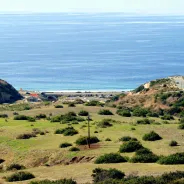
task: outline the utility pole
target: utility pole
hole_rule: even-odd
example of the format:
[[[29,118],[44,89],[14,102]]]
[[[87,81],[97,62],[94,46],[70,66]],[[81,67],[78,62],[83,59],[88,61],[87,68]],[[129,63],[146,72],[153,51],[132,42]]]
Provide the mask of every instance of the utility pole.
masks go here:
[[[90,144],[90,116],[89,114],[87,118],[88,124],[88,140],[87,142],[88,144],[89,149],[91,145]]]

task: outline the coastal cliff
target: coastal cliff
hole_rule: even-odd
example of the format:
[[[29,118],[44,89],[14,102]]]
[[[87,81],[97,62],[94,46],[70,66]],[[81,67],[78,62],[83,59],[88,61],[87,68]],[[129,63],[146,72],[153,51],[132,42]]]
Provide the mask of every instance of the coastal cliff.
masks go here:
[[[16,89],[11,85],[5,81],[0,79],[0,104],[5,103],[13,103],[17,101],[17,100],[21,100],[22,98],[22,97]]]

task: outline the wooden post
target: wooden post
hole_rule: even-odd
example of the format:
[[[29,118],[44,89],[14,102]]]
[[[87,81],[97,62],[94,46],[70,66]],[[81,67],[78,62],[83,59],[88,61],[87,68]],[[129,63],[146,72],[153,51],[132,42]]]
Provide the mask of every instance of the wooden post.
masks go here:
[[[88,147],[90,148],[91,147],[90,142],[90,117],[89,114],[87,119],[88,121]]]

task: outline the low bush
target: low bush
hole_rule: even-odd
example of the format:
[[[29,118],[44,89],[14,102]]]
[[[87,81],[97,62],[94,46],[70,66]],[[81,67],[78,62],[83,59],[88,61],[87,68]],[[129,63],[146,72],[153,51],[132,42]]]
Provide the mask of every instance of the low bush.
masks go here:
[[[4,162],[5,162],[5,160],[0,158],[0,164]]]
[[[36,134],[34,133],[23,133],[25,134],[21,134],[16,137],[16,139],[29,139],[33,137],[36,137]]]
[[[101,120],[101,121],[97,123],[97,126],[101,128],[105,128],[113,126],[112,124],[113,120],[109,119],[105,119]]]
[[[23,115],[16,115],[14,118],[14,120],[26,120],[30,122],[35,122],[36,121],[34,117],[27,116]]]
[[[75,112],[69,112],[63,115],[56,116],[51,118],[51,122],[56,122],[69,123],[74,121],[79,122],[85,121],[85,119],[81,117],[78,117]]]
[[[60,180],[52,181],[48,180],[38,181],[33,181],[29,184],[76,184],[78,183],[71,179],[62,179]]]
[[[112,141],[110,138],[106,138],[105,141],[109,142]]]
[[[88,143],[88,137],[86,136],[82,137],[80,137],[76,140],[76,144],[79,145],[87,145]],[[90,142],[91,144],[98,143],[100,141],[96,136],[92,136],[91,138],[90,136]]]
[[[124,136],[120,138],[119,141],[127,142],[128,141],[132,140],[133,141],[137,141],[137,139],[135,138],[133,138],[129,136]]]
[[[184,118],[181,118],[179,121],[180,124],[184,124]]]
[[[76,106],[75,103],[70,102],[68,105],[68,107],[75,107]]]
[[[127,159],[120,155],[121,154],[115,153],[108,153],[110,154],[105,154],[101,156],[100,156],[95,160],[95,164],[99,164],[114,163],[120,163],[127,162]]]
[[[63,105],[55,105],[55,108],[63,108]]]
[[[149,133],[144,135],[143,138],[144,141],[155,141],[160,140],[163,138],[159,136],[156,132],[152,131]]]
[[[84,110],[82,110],[77,114],[80,116],[88,116],[89,114],[90,113]]]
[[[60,146],[58,147],[62,148],[66,148],[72,146],[72,144],[70,143],[65,142],[65,143],[60,144]]]
[[[68,128],[58,129],[55,131],[55,134],[63,134],[65,136],[72,136],[78,134],[78,131],[76,130],[72,127],[66,127]]]
[[[143,148],[143,147],[140,142],[136,141],[131,141],[133,140],[126,142],[125,143],[121,145],[119,150],[121,153],[128,152],[134,152],[142,148]]]
[[[9,165],[6,169],[7,171],[16,170],[21,170],[26,169],[25,166],[17,164],[13,164]]]
[[[183,123],[179,125],[178,128],[178,129],[182,129],[183,131],[184,127],[184,124]]]
[[[120,179],[116,178],[118,179],[107,178],[105,176],[103,180],[103,176],[100,175],[100,171],[99,174],[99,182],[95,182],[93,183],[104,184],[183,184],[184,172],[182,171],[175,171],[177,172],[166,173],[160,176],[155,176],[157,177],[151,176],[131,176],[124,178]],[[98,175],[98,170],[97,173]],[[105,173],[104,175],[106,176]]]
[[[85,105],[88,106],[103,106],[103,104],[98,101],[94,100],[88,102],[86,102]]]
[[[116,113],[121,116],[126,117],[131,117],[131,112],[129,110],[125,109],[119,109],[119,111],[118,109]]]
[[[178,143],[176,141],[172,140],[169,144],[169,146],[173,147],[178,145]]]
[[[160,118],[163,120],[174,120],[174,117],[173,116],[169,114],[166,114]]]
[[[36,177],[32,174],[28,172],[17,172],[19,173],[15,173],[7,177],[6,176],[6,181],[9,182],[23,181],[28,180],[35,178]]]
[[[132,112],[133,116],[140,117],[146,117],[146,115],[150,112],[148,110],[143,108],[137,107],[133,110],[133,114]]]
[[[0,118],[8,118],[8,115],[6,114],[0,114]]]
[[[38,114],[40,115],[36,115],[35,118],[39,120],[40,119],[46,119],[47,118],[46,114]]]
[[[33,117],[27,117],[27,121],[31,122],[35,122],[37,120]]]
[[[149,117],[157,117],[158,119],[159,115],[159,114],[155,112],[150,112],[146,115]]]
[[[153,123],[153,120],[150,120],[146,118],[145,119],[137,120],[137,123],[135,124],[143,124],[144,125]]]
[[[137,151],[136,150],[135,156],[134,156],[131,158],[131,162],[136,163],[154,163],[158,161],[159,157],[151,152],[150,150],[146,148],[143,148],[141,149]]]
[[[163,156],[159,159],[158,163],[164,165],[171,165],[184,164],[184,153],[175,153],[177,154],[173,154],[168,156]]]
[[[107,170],[99,168],[97,168],[93,170],[93,175],[92,173],[93,180],[95,183],[110,179],[116,179],[120,180],[124,178],[125,176],[125,174],[123,172],[116,169],[111,169]]]
[[[73,152],[80,151],[80,149],[76,147],[72,147],[68,150]]]
[[[113,115],[113,114],[110,110],[106,109],[102,109],[97,113],[100,115]]]

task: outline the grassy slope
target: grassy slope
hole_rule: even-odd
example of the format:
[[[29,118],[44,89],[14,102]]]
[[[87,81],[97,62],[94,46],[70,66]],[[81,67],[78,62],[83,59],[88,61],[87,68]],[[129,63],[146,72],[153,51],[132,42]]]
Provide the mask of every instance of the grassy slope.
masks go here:
[[[57,128],[62,128],[67,126],[57,123],[51,123],[45,120],[42,120],[32,123],[25,121],[14,121],[11,116],[13,112],[8,112],[10,119],[6,123],[4,119],[0,119],[0,158],[4,158],[8,164],[12,162],[21,163],[29,167],[33,166],[40,165],[41,159],[45,158],[48,163],[51,163],[57,160],[70,159],[75,156],[84,156],[95,157],[104,153],[117,152],[121,143],[117,140],[121,137],[129,135],[138,138],[144,146],[150,148],[155,153],[159,155],[166,155],[178,152],[184,152],[183,131],[177,129],[178,124],[174,124],[151,125],[144,125],[132,126],[138,118],[124,118],[118,115],[110,116],[99,116],[97,113],[101,107],[86,107],[82,105],[78,105],[77,107],[73,108],[64,107],[64,109],[56,109],[51,106],[40,109],[36,109],[20,112],[20,114],[31,115],[35,115],[40,113],[44,113],[48,114],[52,112],[54,114],[59,114],[71,111],[79,112],[82,109],[89,111],[93,120],[96,121],[105,118],[111,118],[123,122],[119,124],[116,124],[112,127],[104,129],[97,129],[93,121],[91,124],[91,129],[92,135],[97,135],[101,140],[99,149],[86,149],[76,153],[68,152],[68,149],[60,149],[59,144],[66,141],[72,143],[81,135],[87,135],[87,128],[80,128],[87,122],[83,122],[78,125],[72,125],[78,130],[80,134],[70,137],[65,137],[61,135],[55,135],[54,132]],[[82,182],[91,181],[91,174],[93,169],[97,166],[91,162],[90,163],[74,164],[67,166],[59,165],[51,167],[37,167],[29,169],[32,172],[40,179],[44,178],[55,179],[66,177],[70,178],[71,177],[75,179],[80,183]],[[184,170],[184,166],[163,166],[156,164],[136,164],[127,163],[123,164],[111,164],[103,165],[104,168],[117,168],[129,174],[132,173],[136,173],[140,175],[149,174],[159,174],[162,172],[178,170]],[[33,128],[38,128],[42,130],[49,130],[48,134],[27,140],[15,140],[16,136],[22,133],[31,132]],[[143,134],[147,133],[152,130],[153,130],[160,134],[163,138],[163,140],[154,142],[148,142],[142,141]],[[168,143],[174,139],[181,145],[177,147],[169,147]],[[112,142],[104,142],[107,137],[112,139]],[[6,174],[8,173],[0,173],[0,178]],[[134,131],[130,130],[133,126],[137,129]],[[115,113],[116,109],[108,108]],[[97,134],[92,133],[96,130],[100,132]],[[123,154],[130,157],[134,154]],[[161,120],[156,118],[157,122],[161,122]],[[30,125],[34,123],[34,127]],[[47,160],[48,156],[50,160]]]

